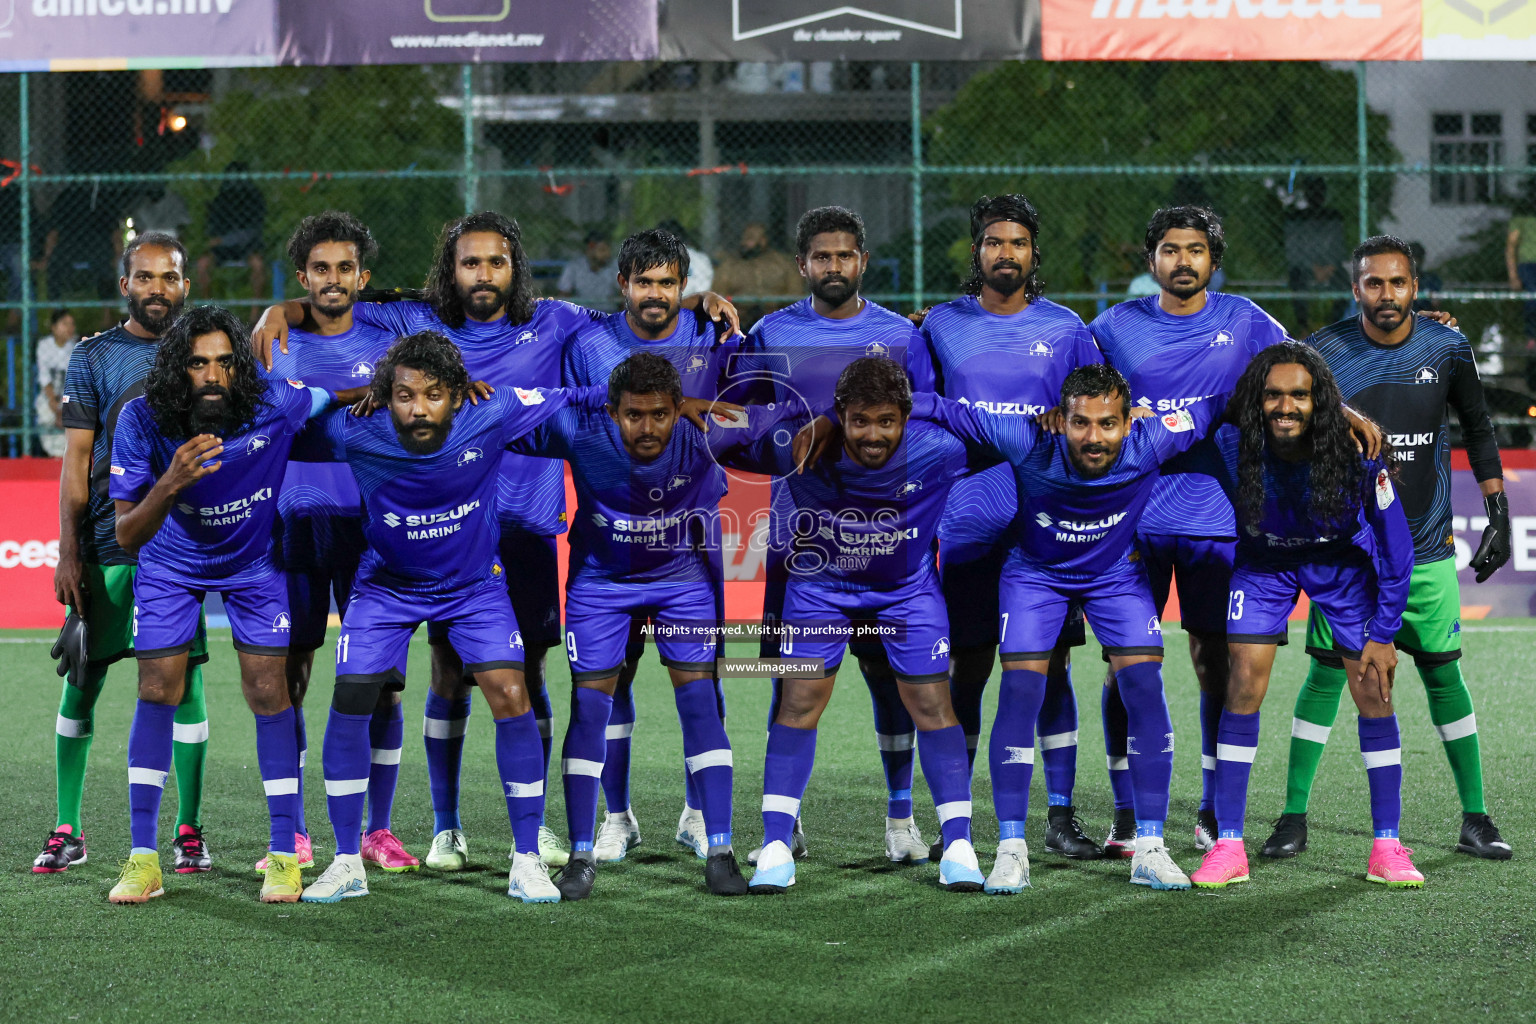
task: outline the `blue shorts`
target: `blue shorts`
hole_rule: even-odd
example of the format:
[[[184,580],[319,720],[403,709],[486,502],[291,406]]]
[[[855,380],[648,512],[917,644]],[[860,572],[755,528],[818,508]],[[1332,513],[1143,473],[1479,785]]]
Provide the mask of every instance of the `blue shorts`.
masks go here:
[[[1230,589],[1236,542],[1230,539],[1153,534],[1137,534],[1136,550],[1147,572],[1159,617],[1166,606],[1171,588],[1176,581],[1183,630],[1198,636],[1222,637],[1226,632],[1227,614],[1226,596]]]
[[[765,561],[766,577],[763,619],[764,630],[761,636],[759,658],[779,658],[780,638],[774,626],[783,619],[786,593],[790,578],[784,552],[770,546]],[[858,640],[847,644],[848,649],[859,661],[883,664],[888,661],[887,651],[880,642]]]
[[[317,515],[313,516],[291,516],[281,522],[281,563],[285,570],[292,623],[291,650],[312,652],[324,644],[328,618],[333,596],[338,610],[345,615],[351,590],[366,543],[359,518]]]
[[[577,580],[567,590],[565,646],[575,683],[616,676],[623,664],[633,623],[650,621],[661,664],[685,671],[713,672],[717,655],[716,628],[718,620],[715,586],[708,582],[630,584],[586,583]]]
[[[338,683],[383,683],[386,689],[404,689],[408,651],[413,632],[423,622],[436,625],[463,660],[465,674],[504,668],[523,669],[525,644],[500,574],[493,574],[474,586],[449,594],[418,594],[401,591],[364,579],[355,584],[336,647],[336,677]]]
[[[210,591],[221,594],[237,651],[256,655],[285,657],[289,649],[291,626],[285,577],[265,558],[230,577],[217,580],[195,579],[141,562],[134,581],[133,631],[135,655],[140,661],[168,657],[190,652],[201,621],[203,600]]]
[[[1008,544],[956,544],[941,544],[939,563],[942,590],[948,612],[951,644],[956,648],[993,647],[999,645],[1000,591],[1002,567],[1008,551]],[[1086,636],[1080,607],[1068,619],[1056,644],[1059,649],[1086,645]]]
[[[498,551],[499,560],[504,570],[505,587],[509,594],[515,616],[523,631],[525,643],[531,648],[542,649],[558,646],[561,642],[557,546],[555,537],[532,533],[521,529],[503,526]],[[428,622],[428,641],[438,645],[447,642],[445,629],[441,624]]]
[[[1163,650],[1161,626],[1146,574],[1138,562],[1126,562],[1110,573],[1090,581],[1071,583],[1055,580],[1011,560],[1003,567],[1001,580],[1000,653],[1002,661],[1048,660],[1064,628],[1073,615],[1086,615],[1105,656],[1161,655]]]
[[[854,623],[869,623],[895,630],[893,638],[860,643],[861,647],[880,646],[896,677],[909,684],[948,681],[950,644],[947,633],[948,619],[938,581],[930,574],[892,590],[839,592],[805,580],[791,580],[786,590],[783,618],[786,634],[778,646],[781,656],[802,659],[820,658],[829,676],[840,666]],[[815,636],[795,635],[796,627],[822,630]],[[864,657],[855,649],[855,657]]]
[[[1278,569],[1239,561],[1233,573],[1228,608],[1227,640],[1232,643],[1285,645],[1288,641],[1287,620],[1302,590],[1323,613],[1332,628],[1333,650],[1344,658],[1358,661],[1366,641],[1366,633],[1377,603],[1377,574],[1367,555],[1363,553],[1343,564],[1312,564],[1293,569]]]

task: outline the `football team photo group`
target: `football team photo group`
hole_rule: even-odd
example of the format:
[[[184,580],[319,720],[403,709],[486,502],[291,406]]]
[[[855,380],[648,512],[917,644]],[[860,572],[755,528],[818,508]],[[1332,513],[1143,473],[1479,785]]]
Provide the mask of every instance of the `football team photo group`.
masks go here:
[[[852,827],[890,872],[869,883],[1029,899],[1061,878],[1039,868],[1119,860],[1124,882],[1161,894],[1263,887],[1277,860],[1308,857],[1308,807],[1327,743],[1359,745],[1347,799],[1358,819],[1357,864],[1325,886],[1416,890],[1436,880],[1404,843],[1402,816],[1433,771],[1453,782],[1461,826],[1414,837],[1420,848],[1499,862],[1513,856],[1485,801],[1477,708],[1462,666],[1462,605],[1451,511],[1451,414],[1487,514],[1469,564],[1480,584],[1512,558],[1512,528],[1495,430],[1471,346],[1448,314],[1416,311],[1420,275],[1413,246],[1389,234],[1365,238],[1349,257],[1349,315],[1299,339],[1253,301],[1218,289],[1227,240],[1218,211],[1194,204],[1151,209],[1136,248],[1156,291],[1109,305],[1090,322],[1047,296],[1053,214],[1019,193],[977,197],[970,211],[970,275],[955,298],[907,317],[865,296],[871,249],[858,212],[829,205],[801,213],[792,242],[799,301],[690,290],[691,248],[665,226],[636,231],[617,245],[617,312],[539,296],[517,221],[489,210],[444,225],[420,289],[370,280],[379,250],[371,228],[346,211],[317,211],[284,229],[300,296],[247,316],[201,300],[195,262],[173,235],[144,231],[122,249],[119,284],[127,318],[78,344],[67,364],[56,595],[68,616],[52,651],[63,679],[54,732],[57,820],[10,823],[45,838],[31,865],[33,889],[92,860],[123,865],[99,899],[165,914],[213,868],[247,877],[260,902],[333,904],[368,896],[403,872],[449,876],[489,861],[521,903],[599,902],[643,841],[631,794],[632,763],[674,725],[636,715],[653,655],[670,679],[682,749],[677,823],[644,822],[644,851],[676,845],[699,865],[699,896],[782,895],[834,866],[818,857],[818,831],[844,828],[819,812],[815,766],[846,734],[817,730],[830,703],[869,700],[875,733],[850,754],[882,769],[887,802]],[[255,759],[240,786],[263,793],[271,829],[265,857],[233,864],[203,821],[209,704],[242,700],[254,718]],[[90,755],[102,693],[134,686],[125,790],[106,800],[131,834],[127,848],[106,847],[83,812]],[[766,476],[762,553],[765,597],[746,622],[727,615],[729,540],[721,500]],[[432,827],[392,821],[402,757],[420,709]],[[734,754],[725,721],[749,686],[771,691],[762,759]],[[1398,694],[1420,685],[1439,750],[1406,778]],[[1249,804],[1261,730],[1285,734],[1283,805]],[[1176,746],[1199,749],[1198,809],[1170,811]],[[471,731],[492,737],[498,792],[461,783]],[[1305,677],[1292,707],[1264,697],[1299,661],[1276,657],[1290,640],[1305,644]],[[241,692],[204,685],[204,666],[232,636]],[[1079,811],[1078,776],[1104,770],[1113,813]],[[501,834],[471,834],[460,804],[505,806]],[[1098,703],[1106,765],[1077,752]],[[305,698],[334,658],[329,707]],[[762,817],[733,832],[736,802]],[[208,630],[211,594],[229,629]],[[1173,724],[1197,706],[1198,736]]]

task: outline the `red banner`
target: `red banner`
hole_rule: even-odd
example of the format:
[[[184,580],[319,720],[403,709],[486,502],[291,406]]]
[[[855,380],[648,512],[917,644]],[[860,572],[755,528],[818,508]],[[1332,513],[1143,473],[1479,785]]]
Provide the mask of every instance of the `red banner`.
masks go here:
[[[1042,53],[1047,60],[1420,60],[1422,29],[1420,0],[1042,0]]]

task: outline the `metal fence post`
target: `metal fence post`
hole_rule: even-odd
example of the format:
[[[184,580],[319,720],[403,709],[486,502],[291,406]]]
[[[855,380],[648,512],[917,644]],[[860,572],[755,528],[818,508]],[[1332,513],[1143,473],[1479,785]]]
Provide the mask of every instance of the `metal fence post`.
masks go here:
[[[923,174],[923,161],[921,127],[921,62],[912,61],[910,76],[911,119],[913,264],[912,300],[914,309],[921,309],[923,305],[924,273]]]
[[[1358,220],[1358,242],[1369,236],[1369,216],[1368,205],[1369,197],[1368,174],[1369,157],[1367,131],[1366,62],[1359,60],[1356,64],[1357,94],[1357,109],[1356,113],[1358,180],[1357,184]]]
[[[20,168],[14,186],[20,188],[20,247],[19,261],[21,281],[20,340],[24,356],[30,353],[35,331],[33,324],[33,288],[31,270],[31,259],[30,132],[29,73],[22,72],[19,79],[18,100],[19,156]],[[35,360],[24,358],[20,401],[22,406],[22,445],[20,455],[30,455],[35,427],[33,403],[28,400],[28,370]]]
[[[478,176],[475,164],[475,140],[473,102],[474,94],[471,64],[461,65],[462,108],[463,180],[464,212],[467,216],[477,211]]]

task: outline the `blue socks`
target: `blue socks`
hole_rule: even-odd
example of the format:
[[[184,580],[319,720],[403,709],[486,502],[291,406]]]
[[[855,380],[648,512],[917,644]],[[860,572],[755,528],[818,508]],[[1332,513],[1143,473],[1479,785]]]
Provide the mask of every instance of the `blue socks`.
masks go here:
[[[293,856],[295,850],[296,815],[294,807],[298,792],[298,752],[294,711],[291,706],[274,715],[256,715],[256,747],[258,764],[269,808],[270,826],[270,851]]]
[[[323,744],[322,757],[328,813],[334,831],[337,855],[359,854],[364,804],[370,783],[370,725],[373,715],[352,715],[341,713],[333,707],[330,712]]]
[[[697,679],[673,690],[681,725],[686,767],[699,803],[704,818],[710,847],[731,845],[733,757],[721,715],[716,679]]]
[[[1038,716],[1039,743],[1049,805],[1054,806],[1071,806],[1075,783],[1078,728],[1078,714],[1069,663],[1061,671],[1047,674],[1042,704]]]
[[[612,713],[615,707],[613,698],[597,689],[578,686],[573,688],[570,718],[563,743],[561,766],[569,836],[574,852],[588,851],[593,848],[599,784],[599,777],[605,775],[605,750],[612,750],[612,740],[605,740],[605,733],[613,729]],[[610,802],[609,811],[616,813],[627,808],[627,801],[623,808],[615,808]]]
[[[911,790],[914,773],[914,759],[915,725],[901,698],[897,682],[886,665],[880,673],[864,673],[864,679],[871,695],[876,735],[888,791],[888,818],[903,819],[912,816]]]
[[[632,687],[621,682],[611,700],[612,709],[606,723],[606,754],[604,759],[601,780],[606,808],[611,813],[620,813],[630,808],[630,790],[631,738],[635,726],[636,712]]]
[[[1034,740],[1035,725],[1046,690],[1046,675],[1037,672],[1024,670],[1003,670],[997,710],[989,741],[989,761],[995,810],[1005,838],[1020,838],[1027,814],[1035,751]],[[928,764],[925,759],[924,774],[928,776]]]
[[[430,789],[434,813],[434,832],[462,828],[459,813],[459,783],[465,732],[471,709],[470,697],[450,701],[429,690],[426,699],[424,721],[424,741]]]
[[[1359,717],[1358,722],[1359,743],[1367,773],[1374,838],[1379,839],[1394,839],[1399,838],[1402,774],[1399,728],[1396,716],[1392,714],[1385,717],[1373,718]]]
[[[1127,716],[1127,754],[1135,814],[1138,822],[1163,822],[1167,818],[1174,749],[1173,729],[1165,697],[1160,662],[1141,662],[1117,671],[1118,690]]]
[[[495,746],[498,771],[506,797],[515,850],[521,854],[538,856],[538,832],[543,819],[545,798],[545,778],[543,764],[543,749],[534,712],[530,710],[521,715],[495,720]]]
[[[1129,770],[1126,739],[1128,728],[1126,708],[1115,687],[1107,685],[1102,688],[1101,703],[1102,720],[1106,749],[1108,771],[1114,806],[1117,811],[1132,808],[1134,802]]]
[[[369,729],[371,766],[369,772],[367,832],[391,828],[392,806],[396,790],[403,744],[403,706],[393,702],[386,710],[375,709],[371,717]]]
[[[128,764],[132,846],[135,853],[156,852],[158,817],[164,785],[172,764],[175,706],[150,703],[140,699],[137,703],[128,741]]]
[[[813,768],[817,731],[794,728],[776,723],[770,725],[765,759],[762,810],[765,846],[774,841],[790,843],[803,796]]]
[[[945,728],[920,732],[919,751],[924,776],[933,798],[940,823],[944,848],[959,839],[970,840],[972,807],[970,796],[970,775],[963,729],[958,725]]]
[[[1242,839],[1243,835],[1249,777],[1257,751],[1260,723],[1260,713],[1238,714],[1224,709],[1217,738],[1215,780],[1215,807],[1220,839]]]

